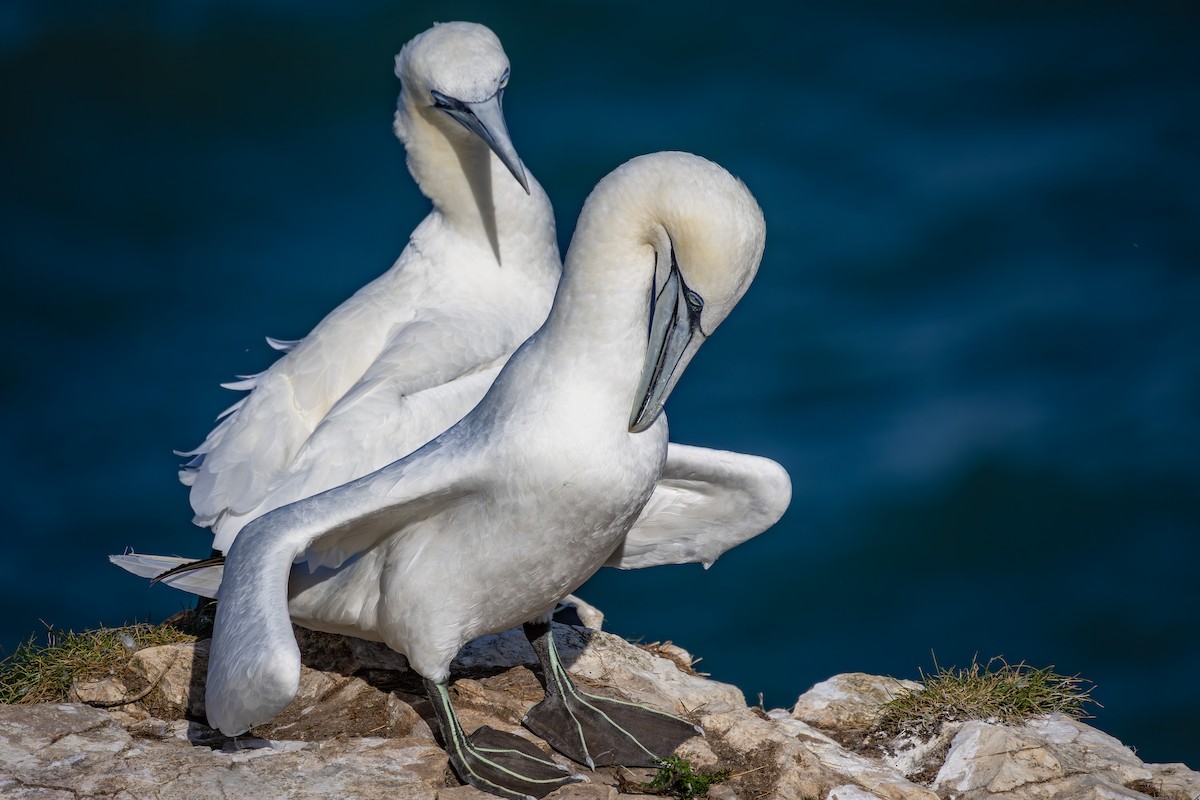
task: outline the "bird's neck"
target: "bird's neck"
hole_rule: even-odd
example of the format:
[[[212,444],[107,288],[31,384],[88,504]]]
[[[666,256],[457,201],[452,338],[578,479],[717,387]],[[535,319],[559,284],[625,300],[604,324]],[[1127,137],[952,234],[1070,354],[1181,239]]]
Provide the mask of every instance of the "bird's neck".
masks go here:
[[[567,259],[551,313],[542,328],[516,353],[505,372],[506,390],[522,397],[539,396],[538,405],[566,407],[565,416],[586,416],[614,430],[626,431],[648,344],[649,300],[654,274],[654,253],[651,247],[630,238],[592,239],[581,243],[578,232]]]
[[[450,228],[490,249],[501,266],[514,259],[527,259],[530,248],[557,247],[552,209],[548,197],[532,175],[527,174],[531,192],[527,193],[483,141],[438,111],[419,108],[402,94],[396,115],[395,131],[406,147],[408,167],[423,194],[428,197]]]

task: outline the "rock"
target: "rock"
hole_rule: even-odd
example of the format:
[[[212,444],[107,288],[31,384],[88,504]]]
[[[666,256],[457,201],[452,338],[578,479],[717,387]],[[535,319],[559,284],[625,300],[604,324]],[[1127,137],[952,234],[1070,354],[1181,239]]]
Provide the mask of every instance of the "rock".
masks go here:
[[[1034,720],[1017,727],[975,721],[964,723],[954,738],[944,763],[932,784],[941,794],[967,800],[997,796],[1043,800],[1095,797],[1100,798],[1139,798],[1149,796],[1140,790],[1152,787],[1153,772],[1119,741],[1081,722],[1057,714],[1046,719]]]
[[[694,673],[683,671],[673,659],[654,655],[611,634],[565,627],[556,637],[559,650],[572,675],[599,685],[618,686],[626,698],[686,714],[709,713],[746,708],[743,694],[738,687],[713,681]]]
[[[555,613],[555,620],[567,624],[575,624],[563,611],[571,611],[582,626],[592,630],[598,631],[602,629],[604,619],[604,615],[599,609],[576,596],[572,594],[563,599],[560,603],[559,609]]]
[[[1131,787],[1149,795],[1174,800],[1200,800],[1200,773],[1190,770],[1184,764],[1163,764],[1161,765],[1146,765],[1152,774],[1151,779],[1144,783],[1134,782]]]
[[[799,697],[789,716],[821,729],[844,731],[868,731],[875,723],[880,707],[901,694],[921,690],[921,684],[914,681],[857,673],[849,673],[836,676],[816,684]]]
[[[302,663],[314,669],[350,675],[369,670],[402,672],[408,669],[407,659],[403,655],[392,650],[383,643],[309,630],[298,626],[292,626],[302,654]]]
[[[186,714],[200,718],[205,716],[203,685],[207,670],[210,640],[203,640],[192,644],[178,644],[146,648],[136,652],[130,662],[130,668],[140,680],[140,686],[153,687],[144,700],[135,704],[150,714],[172,718]]]
[[[319,747],[266,749],[220,752],[179,739],[140,739],[120,727],[105,711],[74,704],[24,706],[0,706],[0,793],[13,800],[58,797],[185,797],[197,800],[278,797],[310,798],[355,797],[365,800],[432,798],[442,783],[446,765],[445,754],[429,740],[364,738],[331,741]]]
[[[306,631],[299,633],[303,657],[300,692],[283,712],[248,736],[231,740],[203,725],[203,682],[209,642],[144,649],[112,677],[74,687],[74,697],[113,707],[106,710],[81,704],[0,706],[0,794],[7,798],[72,798],[101,795],[124,798],[385,797],[395,800],[480,800],[491,796],[458,784],[432,734],[432,709],[402,657],[377,644]],[[634,646],[611,634],[556,624],[554,631],[564,662],[582,686],[689,716],[707,731],[678,750],[696,770],[730,770],[730,778],[709,790],[713,800],[760,798],[840,800],[936,800],[1110,798],[1200,799],[1200,776],[1183,765],[1145,765],[1122,743],[1081,722],[1059,716],[1008,726],[982,722],[951,723],[931,740],[883,740],[865,735],[880,705],[900,690],[918,690],[919,684],[860,674],[835,676],[804,693],[791,711],[748,709],[740,690],[694,673],[690,654],[674,645]],[[451,690],[465,728],[487,725],[522,736],[587,780],[552,793],[549,800],[616,800],[636,797],[655,771],[606,768],[592,773],[554,754],[521,725],[521,718],[543,693],[534,671],[534,654],[519,629],[482,638],[468,645],[454,662]]]
[[[847,784],[831,789],[826,800],[879,800],[879,796],[866,791],[852,784]]]
[[[68,699],[74,702],[80,702],[99,707],[117,707],[131,703],[137,694],[130,695],[129,689],[124,682],[115,677],[110,676],[100,679],[80,682],[71,686]]]

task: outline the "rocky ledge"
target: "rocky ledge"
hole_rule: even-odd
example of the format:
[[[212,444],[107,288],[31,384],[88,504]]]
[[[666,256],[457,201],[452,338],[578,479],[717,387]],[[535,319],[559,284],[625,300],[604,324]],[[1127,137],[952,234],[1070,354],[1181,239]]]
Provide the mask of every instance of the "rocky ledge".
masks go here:
[[[132,798],[345,798],[401,800],[464,800],[491,797],[456,781],[431,731],[432,711],[403,659],[380,645],[298,630],[305,662],[301,690],[293,703],[270,724],[232,741],[204,725],[203,685],[209,641],[140,649],[121,673],[73,688],[74,703],[0,707],[0,795],[17,800],[95,797]],[[930,740],[865,738],[881,703],[920,684],[863,674],[838,675],[810,689],[791,710],[748,708],[739,689],[695,674],[689,653],[670,645],[638,647],[608,633],[561,625],[555,635],[572,674],[583,687],[615,687],[629,698],[690,716],[707,732],[679,750],[695,769],[729,770],[729,778],[709,789],[709,798],[863,800],[1153,798],[1200,799],[1200,775],[1181,764],[1147,765],[1117,740],[1075,719],[1052,715],[1015,726],[978,721],[948,723]],[[541,742],[521,728],[520,718],[541,696],[532,651],[518,630],[483,638],[464,649],[454,666],[453,698],[468,731],[485,724]],[[654,771],[605,768],[592,772],[570,764],[588,780],[556,791],[551,800],[615,799],[640,795]]]

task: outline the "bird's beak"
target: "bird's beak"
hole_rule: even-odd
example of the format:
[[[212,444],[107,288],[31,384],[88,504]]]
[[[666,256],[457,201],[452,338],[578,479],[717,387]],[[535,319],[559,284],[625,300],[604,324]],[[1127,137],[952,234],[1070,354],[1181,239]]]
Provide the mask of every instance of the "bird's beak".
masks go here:
[[[658,417],[667,399],[685,368],[706,337],[700,326],[700,315],[703,305],[702,299],[687,287],[673,258],[672,267],[668,278],[658,296],[651,298],[651,318],[647,353],[629,423],[629,431],[636,434],[650,427]]]
[[[512,174],[528,195],[530,190],[523,165],[514,148],[506,125],[502,110],[503,88],[493,96],[482,101],[467,103],[435,91],[433,95],[439,103],[438,107],[485,142]]]

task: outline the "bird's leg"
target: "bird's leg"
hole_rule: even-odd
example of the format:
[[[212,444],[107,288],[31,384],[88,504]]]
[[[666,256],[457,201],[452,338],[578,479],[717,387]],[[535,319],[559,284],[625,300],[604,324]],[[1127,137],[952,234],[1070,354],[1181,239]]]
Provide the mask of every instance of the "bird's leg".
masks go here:
[[[581,776],[569,774],[564,767],[552,761],[532,743],[518,736],[483,726],[469,736],[465,734],[451,703],[447,684],[424,679],[425,688],[432,704],[451,765],[460,779],[482,790],[501,797],[522,800],[531,797],[540,798],[562,785],[581,780]]]
[[[658,760],[671,755],[680,744],[703,731],[698,727],[675,716],[635,703],[581,692],[570,679],[554,644],[552,628],[549,622],[525,623],[524,630],[541,663],[546,693],[546,698],[530,710],[522,722],[563,755],[592,768],[615,764],[625,766],[655,766]]]

